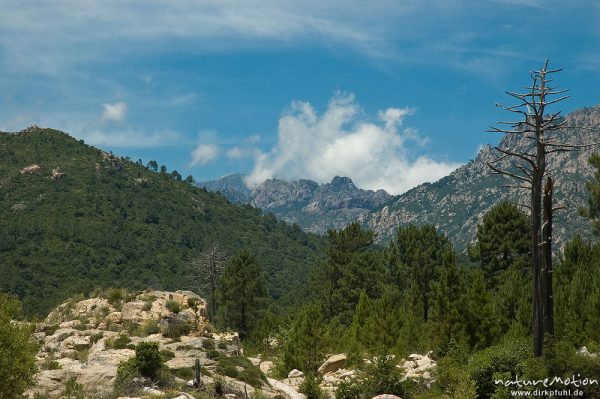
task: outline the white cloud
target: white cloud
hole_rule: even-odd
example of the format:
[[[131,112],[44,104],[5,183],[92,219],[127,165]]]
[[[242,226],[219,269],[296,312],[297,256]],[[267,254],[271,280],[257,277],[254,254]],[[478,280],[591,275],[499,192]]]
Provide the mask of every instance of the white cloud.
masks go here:
[[[196,148],[191,153],[192,158],[191,162],[191,166],[201,165],[205,165],[214,160],[218,156],[219,152],[219,147],[215,145],[211,144],[198,144]]]
[[[103,104],[103,108],[102,119],[105,120],[118,122],[122,122],[125,120],[128,108],[126,103],[122,102],[117,102],[113,103],[107,103]]]
[[[233,160],[242,158],[246,155],[244,150],[241,148],[236,146],[236,147],[231,148],[226,151],[226,157]]]
[[[268,153],[258,152],[255,158],[255,166],[247,181],[250,186],[259,184],[266,179],[276,177],[290,179],[307,178],[322,182],[329,182],[335,175],[348,176],[361,188],[374,189],[384,189],[391,193],[401,193],[421,183],[434,181],[446,175],[460,165],[454,163],[439,161],[424,155],[415,156],[410,153],[414,150],[412,143],[421,144],[426,143],[413,128],[401,128],[403,120],[414,111],[408,108],[390,108],[380,112],[377,119],[369,120],[351,95],[336,95],[329,103],[328,108],[322,115],[318,115],[312,106],[305,102],[293,102],[290,110],[279,119],[278,142]]]

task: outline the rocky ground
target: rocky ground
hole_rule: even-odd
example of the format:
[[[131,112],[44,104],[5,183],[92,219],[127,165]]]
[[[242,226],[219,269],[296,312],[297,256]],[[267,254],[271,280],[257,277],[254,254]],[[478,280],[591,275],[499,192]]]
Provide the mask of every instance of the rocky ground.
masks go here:
[[[114,398],[113,387],[119,364],[135,356],[135,346],[141,342],[157,342],[166,366],[174,376],[174,384],[166,389],[147,380],[140,394],[145,397],[160,396],[183,399],[202,396],[190,387],[194,376],[194,364],[197,358],[202,366],[202,381],[207,390],[215,386],[216,381],[223,386],[223,393],[230,399],[237,397],[304,399],[297,389],[305,378],[300,370],[291,370],[287,379],[277,380],[272,375],[273,361],[259,356],[245,358],[236,333],[216,332],[206,318],[206,301],[194,293],[187,291],[166,292],[162,291],[147,291],[133,294],[111,289],[99,297],[73,299],[59,306],[41,323],[37,325],[35,336],[39,343],[37,385],[27,392],[28,397],[44,398],[63,397],[75,384],[85,390],[87,397]],[[333,397],[337,385],[344,380],[357,377],[357,370],[346,369],[346,355],[337,354],[329,357],[319,369],[322,379],[321,387]],[[406,377],[429,384],[433,381],[436,365],[429,355],[413,355],[399,363]]]

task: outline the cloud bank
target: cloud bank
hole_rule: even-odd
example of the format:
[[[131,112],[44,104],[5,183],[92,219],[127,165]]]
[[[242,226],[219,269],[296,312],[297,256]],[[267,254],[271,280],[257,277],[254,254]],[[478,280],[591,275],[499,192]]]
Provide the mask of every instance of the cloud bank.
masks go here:
[[[306,178],[321,182],[329,182],[335,175],[350,176],[359,187],[369,189],[382,189],[395,194],[402,193],[419,184],[437,180],[457,168],[459,164],[437,160],[425,155],[415,155],[414,150],[423,150],[426,139],[419,136],[414,128],[402,128],[403,120],[413,112],[410,108],[389,108],[379,112],[376,118],[366,117],[352,95],[339,94],[331,99],[325,112],[320,116],[308,102],[293,102],[289,110],[279,120],[277,144],[268,152],[257,151],[254,167],[247,180],[248,186],[254,186],[270,178],[298,179]]]

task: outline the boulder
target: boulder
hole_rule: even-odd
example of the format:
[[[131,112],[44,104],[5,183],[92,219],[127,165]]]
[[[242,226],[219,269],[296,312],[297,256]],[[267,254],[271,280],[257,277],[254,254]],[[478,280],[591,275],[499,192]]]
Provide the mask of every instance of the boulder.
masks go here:
[[[64,177],[65,175],[65,173],[61,171],[59,167],[57,167],[52,170],[52,173],[50,177],[53,180],[58,180]]]
[[[318,372],[322,375],[332,372],[336,371],[341,368],[343,368],[345,364],[347,359],[345,354],[337,354],[331,356],[319,367]]]
[[[62,347],[65,349],[69,349],[79,351],[90,347],[90,336],[70,336],[65,339],[62,343]]]
[[[272,368],[273,366],[273,362],[271,361],[264,361],[260,363],[259,367],[261,371],[265,374],[268,374]]]
[[[295,369],[294,369],[289,372],[288,377],[290,379],[294,378],[303,377],[304,375],[302,371]]]
[[[107,315],[107,320],[111,322],[111,323],[120,324],[121,324],[123,320],[121,312],[114,311],[116,312],[112,312]]]
[[[143,393],[151,395],[163,395],[163,392],[154,388],[150,387],[144,387],[142,390]]]
[[[41,167],[37,164],[32,164],[32,165],[25,167],[24,168],[20,170],[20,174],[31,174],[39,172],[41,169]]]
[[[397,396],[389,394],[382,394],[374,397],[371,399],[402,399]]]

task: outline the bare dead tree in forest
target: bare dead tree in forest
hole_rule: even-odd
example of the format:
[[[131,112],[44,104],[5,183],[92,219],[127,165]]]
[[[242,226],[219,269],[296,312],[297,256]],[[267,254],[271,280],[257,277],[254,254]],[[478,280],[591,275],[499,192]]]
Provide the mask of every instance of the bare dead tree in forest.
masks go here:
[[[517,185],[507,185],[506,187],[524,189],[530,192],[530,205],[523,205],[530,210],[532,234],[533,312],[534,355],[539,356],[543,354],[543,342],[544,334],[554,334],[552,279],[552,232],[553,212],[559,208],[552,205],[554,182],[547,168],[547,156],[554,153],[571,151],[577,149],[593,146],[598,144],[571,145],[560,141],[557,131],[567,129],[586,129],[578,126],[566,126],[566,120],[561,115],[561,111],[548,114],[548,107],[568,98],[567,89],[562,89],[550,84],[553,80],[548,77],[563,69],[548,69],[548,59],[541,69],[530,73],[532,82],[523,93],[505,92],[511,97],[517,100],[517,104],[506,107],[496,103],[497,106],[507,111],[521,115],[521,121],[498,122],[499,127],[494,126],[488,131],[510,135],[517,135],[530,141],[532,145],[529,149],[515,149],[494,147],[500,154],[499,158],[487,163],[494,172],[518,181]],[[511,160],[510,167],[501,168],[498,163],[505,160]]]
[[[194,288],[199,288],[210,295],[210,317],[214,320],[217,308],[216,297],[216,292],[219,278],[223,269],[228,261],[228,257],[224,251],[214,242],[208,249],[204,251],[195,259],[191,263],[192,273],[187,277],[192,281]]]

